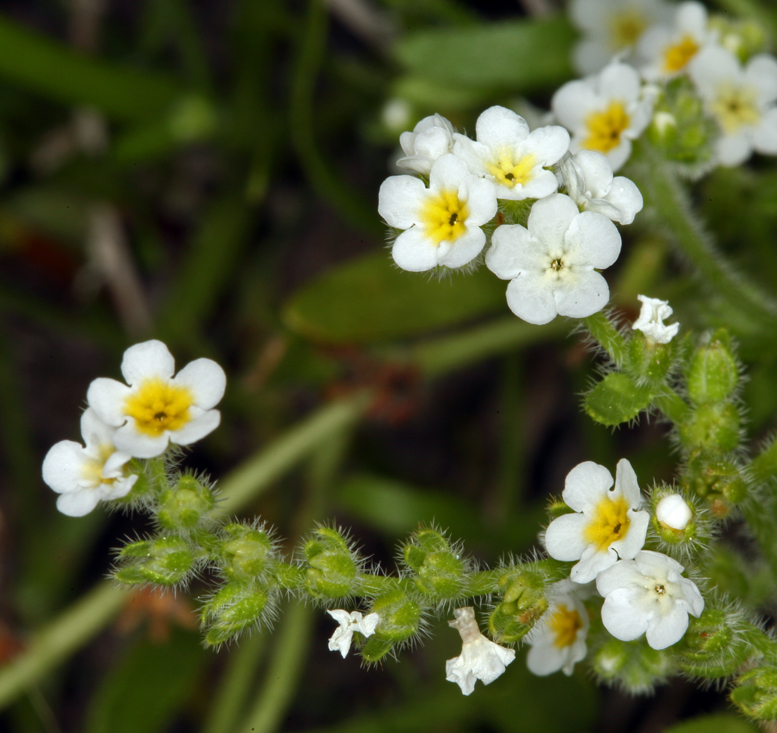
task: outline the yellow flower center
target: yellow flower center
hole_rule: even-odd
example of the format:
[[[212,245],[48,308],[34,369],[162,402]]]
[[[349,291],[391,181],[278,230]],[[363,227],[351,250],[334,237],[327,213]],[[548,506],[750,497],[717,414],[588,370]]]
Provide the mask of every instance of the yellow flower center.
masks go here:
[[[717,96],[710,106],[712,112],[717,118],[725,133],[732,134],[744,126],[755,126],[759,121],[761,116],[757,106],[757,98],[756,91],[751,87],[740,87],[730,84],[722,84],[718,89]]]
[[[668,47],[664,53],[664,71],[667,73],[675,73],[683,69],[699,49],[699,46],[691,36],[686,34],[679,42]]]
[[[190,419],[189,409],[193,403],[193,396],[188,388],[175,385],[157,378],[144,380],[137,391],[126,399],[124,406],[125,413],[136,420],[137,429],[141,432],[157,438],[166,430],[174,431],[183,427]]]
[[[595,509],[591,520],[584,529],[584,537],[587,542],[596,546],[599,552],[606,551],[612,543],[624,537],[628,532],[630,521],[628,514],[628,501],[622,496],[612,499],[607,495],[600,500]]]
[[[631,8],[617,14],[610,20],[610,33],[611,45],[614,50],[620,50],[626,47],[634,45],[646,28],[648,24],[644,16],[638,10]]]
[[[116,478],[106,478],[102,475],[105,463],[115,451],[115,447],[110,443],[104,443],[99,445],[98,449],[99,457],[96,459],[87,460],[82,466],[81,472],[84,479],[86,480],[96,488],[101,484],[111,484],[115,482]]]
[[[572,645],[576,640],[578,631],[583,627],[583,622],[577,610],[567,608],[565,604],[559,604],[556,611],[551,617],[548,623],[550,629],[554,636],[554,644],[557,648],[562,649]]]
[[[585,121],[589,132],[588,138],[584,142],[582,146],[588,149],[606,153],[619,145],[622,133],[630,125],[630,117],[626,112],[623,102],[613,101],[605,111],[591,113]]]
[[[525,185],[532,179],[532,170],[536,164],[536,155],[530,154],[523,156],[516,161],[511,149],[502,149],[494,161],[488,165],[488,172],[495,180],[497,184],[512,189],[518,184]]]
[[[469,211],[467,204],[459,199],[457,191],[453,190],[444,190],[436,195],[429,197],[424,204],[421,213],[421,221],[426,231],[426,235],[437,245],[444,241],[452,242],[459,238],[465,231],[465,226]]]

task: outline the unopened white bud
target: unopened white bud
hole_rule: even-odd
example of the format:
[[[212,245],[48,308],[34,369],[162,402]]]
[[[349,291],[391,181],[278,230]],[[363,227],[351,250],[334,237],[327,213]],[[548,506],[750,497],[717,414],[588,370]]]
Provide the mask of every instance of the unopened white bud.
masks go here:
[[[685,530],[693,515],[691,508],[685,500],[678,494],[671,494],[661,499],[656,507],[656,517],[661,525],[680,531]]]

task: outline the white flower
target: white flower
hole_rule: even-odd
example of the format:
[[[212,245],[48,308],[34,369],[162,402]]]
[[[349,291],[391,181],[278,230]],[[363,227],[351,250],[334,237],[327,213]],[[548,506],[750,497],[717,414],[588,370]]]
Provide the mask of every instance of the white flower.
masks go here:
[[[119,450],[139,458],[150,458],[165,452],[169,442],[187,445],[200,439],[219,426],[220,413],[212,408],[219,402],[225,391],[226,377],[222,368],[211,359],[198,359],[190,363],[173,378],[175,367],[173,357],[162,342],[153,340],[132,346],[125,351],[121,367],[122,373],[129,386],[109,378],[98,378],[91,383],[87,395],[87,401],[101,419],[109,425],[117,427],[113,441]]]
[[[682,577],[683,565],[665,555],[650,551],[640,551],[634,559],[620,561],[597,577],[596,585],[599,592],[605,599],[601,612],[602,621],[606,629],[615,637],[624,641],[634,640],[646,632],[648,644],[655,649],[663,649],[679,641],[685,633],[689,624],[688,613],[699,618],[704,608],[704,600],[695,584],[690,580]]]
[[[716,147],[719,162],[725,166],[735,166],[747,160],[753,151],[773,155],[777,153],[777,60],[769,54],[759,54],[750,59],[744,70],[736,57],[722,47],[710,46],[697,54],[689,65],[688,72],[705,104],[707,110],[716,120],[722,132]]]
[[[583,32],[583,38],[575,47],[573,53],[575,66],[581,74],[588,74],[598,72],[616,55],[625,56],[635,45],[647,29],[671,16],[671,8],[661,0],[572,0],[569,9],[572,21]]]
[[[621,238],[614,224],[600,213],[579,211],[577,206],[567,195],[553,194],[534,203],[528,219],[528,229],[518,225],[504,225],[497,228],[492,237],[492,245],[486,255],[486,264],[498,277],[510,280],[507,290],[507,301],[511,310],[522,319],[535,324],[546,324],[558,315],[581,318],[599,311],[609,300],[609,288],[604,278],[593,268],[607,268],[615,262],[620,252]]]
[[[632,325],[632,330],[640,330],[649,338],[657,343],[668,344],[678,332],[680,324],[676,323],[669,325],[663,324],[663,319],[667,318],[672,315],[673,310],[666,301],[638,294],[638,298],[642,303],[639,317]]]
[[[566,188],[565,192],[582,209],[603,214],[610,219],[623,225],[631,224],[635,216],[643,207],[643,197],[637,186],[630,179],[620,176],[614,178],[612,168],[606,157],[600,153],[589,150],[580,150],[575,155],[564,158],[559,166],[559,172]]]
[[[471,173],[464,161],[451,153],[439,158],[431,168],[429,188],[418,178],[403,175],[390,177],[380,186],[378,211],[390,226],[406,230],[395,239],[392,252],[395,262],[403,269],[416,272],[428,270],[440,265],[455,268],[463,266],[479,255],[485,244],[485,234],[480,227],[496,215],[497,202],[493,184]]]
[[[683,72],[693,57],[702,49],[716,41],[716,34],[709,28],[707,9],[698,2],[684,2],[677,6],[672,26],[658,25],[648,30],[641,39],[638,48],[638,53],[645,62],[641,70],[644,77],[650,80],[669,79]]]
[[[579,464],[567,475],[562,499],[575,513],[563,515],[551,522],[544,535],[547,552],[555,559],[565,561],[580,560],[572,569],[570,578],[577,583],[586,583],[595,579],[598,574],[621,559],[632,559],[644,546],[649,518],[648,511],[639,511],[642,499],[636,475],[628,460],[622,458],[617,465],[615,486],[610,472],[602,466],[590,461]]]
[[[453,137],[454,129],[451,123],[439,114],[435,114],[419,121],[412,132],[403,132],[400,136],[400,144],[406,156],[397,160],[396,165],[401,168],[405,168],[428,177],[435,161],[443,155],[453,152]]]
[[[656,518],[661,525],[680,531],[685,530],[693,515],[693,513],[690,507],[683,497],[678,494],[673,494],[663,497],[656,506]]]
[[[473,607],[454,609],[455,620],[449,621],[449,625],[459,631],[463,642],[461,655],[446,661],[446,679],[459,685],[464,695],[470,695],[474,690],[475,683],[479,678],[486,686],[498,678],[515,658],[515,651],[500,646],[483,636],[475,619]]]
[[[567,152],[569,145],[569,134],[564,128],[557,126],[544,126],[530,132],[528,123],[521,116],[504,107],[494,106],[483,112],[479,117],[476,124],[477,142],[459,134],[455,135],[454,153],[464,159],[472,172],[484,176],[496,185],[496,196],[500,199],[521,200],[527,198],[541,198],[555,192],[558,186],[554,173],[546,168],[553,165]]]
[[[526,658],[529,671],[539,676],[545,676],[561,670],[567,675],[571,675],[575,664],[583,659],[587,653],[586,638],[590,624],[588,615],[578,590],[584,587],[566,579],[552,585],[549,594],[550,606],[525,638],[531,647]]]
[[[339,624],[329,640],[328,647],[330,651],[339,651],[344,659],[347,655],[352,641],[353,634],[357,632],[368,638],[374,633],[380,618],[379,613],[371,613],[363,617],[361,613],[357,611],[350,612],[340,609],[327,611]]]
[[[73,441],[61,441],[51,448],[44,459],[42,473],[44,482],[60,495],[57,500],[57,509],[68,516],[84,516],[93,510],[99,501],[124,497],[130,491],[137,480],[137,475],[126,475],[124,467],[131,455],[116,450],[113,440],[115,429],[102,422],[93,410],[87,409],[81,417],[81,431],[85,446]]]
[[[558,121],[572,133],[570,149],[574,153],[581,149],[594,150],[606,155],[614,172],[627,161],[631,153],[631,141],[642,133],[650,121],[653,103],[652,95],[644,94],[639,74],[634,68],[626,64],[615,62],[605,67],[598,75],[566,83],[556,92],[552,100],[552,108]]]

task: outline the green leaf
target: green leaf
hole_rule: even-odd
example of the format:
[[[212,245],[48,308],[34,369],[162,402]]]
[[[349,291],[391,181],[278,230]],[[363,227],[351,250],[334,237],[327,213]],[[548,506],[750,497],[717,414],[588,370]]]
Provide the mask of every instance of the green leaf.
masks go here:
[[[404,272],[395,266],[386,252],[381,251],[355,259],[328,273],[296,292],[285,305],[282,316],[285,324],[293,331],[313,340],[335,343],[370,342],[414,335],[433,329],[452,325],[505,307],[505,285],[484,269],[468,276],[453,274],[449,280],[430,280],[427,274]]]
[[[688,721],[681,722],[666,729],[663,733],[757,733],[758,729],[742,718],[732,714],[720,713],[700,716]]]
[[[398,60],[416,75],[452,86],[501,88],[514,93],[556,85],[571,77],[570,52],[574,32],[565,16],[550,19],[508,22],[485,25],[426,30],[406,36],[397,46]]]
[[[588,393],[585,399],[585,411],[592,419],[606,426],[615,426],[634,419],[640,412],[651,404],[654,395],[649,386],[638,386],[625,374],[618,372],[614,372],[609,374]]]

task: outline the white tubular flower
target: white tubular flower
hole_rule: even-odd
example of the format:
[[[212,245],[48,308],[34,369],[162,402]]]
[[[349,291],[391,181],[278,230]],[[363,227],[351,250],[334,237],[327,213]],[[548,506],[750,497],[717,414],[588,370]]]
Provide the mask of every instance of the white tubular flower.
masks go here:
[[[616,638],[625,641],[631,641],[646,633],[648,645],[657,650],[667,648],[680,640],[685,633],[689,624],[688,613],[698,618],[704,610],[704,600],[695,584],[690,580],[681,576],[684,566],[660,552],[640,551],[634,559],[620,561],[599,575],[596,580],[597,590],[605,599],[601,612],[602,621],[606,629]]]
[[[400,144],[405,155],[396,162],[397,166],[428,177],[435,161],[443,155],[453,152],[453,139],[454,129],[451,123],[439,114],[435,114],[419,121],[412,132],[403,132],[400,136]]]
[[[638,72],[631,66],[618,62],[613,62],[603,69],[598,75],[566,83],[556,92],[552,100],[552,109],[558,121],[572,133],[570,149],[574,153],[581,149],[595,150],[607,156],[613,171],[617,171],[630,157],[632,145],[631,140],[635,139],[644,131],[651,119],[653,103],[651,95],[643,94],[642,83]]]
[[[657,343],[666,344],[672,340],[679,330],[680,322],[669,325],[663,324],[663,319],[670,317],[674,311],[666,301],[638,294],[638,298],[642,303],[639,317],[632,325],[632,330],[640,330],[650,339]]]
[[[723,166],[736,166],[746,161],[753,151],[771,155],[777,154],[777,61],[772,55],[762,54],[754,56],[743,69],[738,59],[728,51],[720,47],[712,46],[699,52],[689,65],[688,72],[705,104],[707,110],[716,120],[722,132],[716,147],[718,159]]]
[[[590,624],[588,613],[577,590],[582,587],[567,579],[554,584],[550,590],[550,606],[525,638],[530,647],[527,657],[527,668],[536,675],[545,676],[561,670],[568,676],[572,674],[575,664],[583,659],[587,653],[586,638]]]
[[[495,106],[488,109],[479,116],[476,125],[477,142],[459,134],[455,135],[454,153],[464,159],[472,172],[484,176],[495,184],[497,199],[521,200],[527,198],[542,198],[556,191],[558,183],[552,171],[545,169],[557,163],[569,148],[569,134],[564,128],[557,126],[544,126],[530,132],[528,123],[521,116],[504,107]]]
[[[389,226],[405,230],[394,242],[392,254],[397,265],[403,269],[415,272],[428,270],[440,265],[455,268],[465,265],[479,255],[485,244],[486,236],[480,227],[496,215],[497,202],[493,184],[471,173],[463,160],[449,153],[438,159],[431,168],[429,188],[419,179],[411,176],[391,176],[380,186],[378,211]]]
[[[339,624],[329,640],[328,647],[330,651],[339,651],[344,659],[348,655],[354,632],[362,634],[365,638],[373,635],[380,619],[379,613],[371,613],[363,617],[361,613],[357,611],[350,612],[340,609],[327,611]]]
[[[715,42],[717,36],[709,27],[707,11],[703,5],[697,2],[683,2],[676,8],[673,25],[667,26],[660,25],[650,29],[643,35],[638,47],[638,53],[645,63],[641,70],[644,77],[649,80],[669,79],[685,71],[688,64],[700,50]]]
[[[461,655],[446,661],[446,679],[459,685],[464,695],[470,695],[474,690],[475,683],[479,678],[486,686],[498,678],[515,658],[515,650],[502,647],[487,639],[480,631],[472,607],[454,609],[455,620],[449,621],[449,625],[459,631],[463,642]]]
[[[621,238],[614,224],[602,214],[591,212],[580,212],[570,197],[560,194],[553,194],[534,203],[528,219],[528,229],[518,225],[504,225],[497,228],[492,237],[492,245],[486,255],[486,264],[499,278],[511,280],[506,290],[508,306],[519,317],[533,324],[549,323],[557,315],[581,318],[599,311],[609,300],[609,290],[606,280],[593,268],[607,268],[615,262],[621,250]]]
[[[42,473],[44,482],[60,495],[57,500],[57,509],[68,516],[84,516],[93,510],[99,501],[121,498],[128,494],[137,480],[137,475],[127,475],[124,466],[132,456],[116,450],[113,440],[115,429],[103,423],[92,409],[87,409],[81,417],[81,431],[85,446],[73,441],[61,441],[51,448],[44,459]]]
[[[672,494],[664,497],[660,500],[656,507],[656,518],[661,525],[675,530],[684,531],[694,515],[690,507],[683,497],[678,494]]]
[[[589,150],[580,150],[575,155],[564,158],[558,168],[567,194],[582,209],[603,214],[613,221],[625,225],[631,224],[637,213],[643,209],[643,197],[637,186],[630,179],[620,176],[614,178],[612,168],[606,157],[600,153]]]
[[[165,345],[161,341],[153,340],[132,346],[125,351],[121,367],[122,373],[129,386],[109,378],[98,378],[91,383],[87,395],[87,402],[104,422],[117,428],[113,441],[119,450],[139,458],[151,458],[163,453],[170,442],[187,445],[200,439],[219,426],[220,413],[212,408],[220,401],[225,391],[226,377],[222,368],[212,360],[202,358],[191,362],[174,377],[175,368],[174,359]]]
[[[598,72],[616,55],[623,57],[635,46],[647,29],[671,16],[671,8],[661,0],[572,0],[569,9],[572,21],[583,34],[583,38],[573,49],[573,58],[575,66],[581,74],[589,74]]]
[[[649,518],[648,511],[639,511],[642,499],[636,475],[628,460],[622,458],[617,465],[615,484],[609,471],[604,467],[590,461],[579,464],[567,475],[562,499],[576,513],[559,516],[549,525],[545,534],[545,546],[552,558],[564,561],[580,560],[571,570],[570,578],[577,583],[586,583],[595,579],[601,572],[615,564],[620,559],[632,559],[644,546]]]

